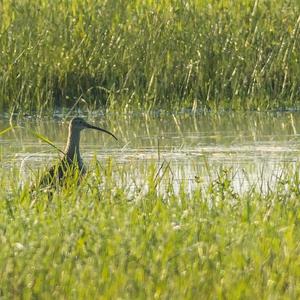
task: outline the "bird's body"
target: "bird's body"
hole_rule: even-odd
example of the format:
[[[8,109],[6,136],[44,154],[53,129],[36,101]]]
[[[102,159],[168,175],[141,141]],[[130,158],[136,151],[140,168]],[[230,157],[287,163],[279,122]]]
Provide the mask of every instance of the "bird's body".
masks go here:
[[[104,129],[91,125],[86,122],[81,118],[75,117],[70,121],[68,138],[63,157],[59,162],[59,163],[51,167],[44,176],[42,176],[38,186],[60,185],[63,182],[65,178],[71,175],[73,176],[77,176],[78,180],[86,173],[86,170],[82,159],[80,153],[80,136],[81,130],[86,128],[95,129],[106,133],[112,136],[117,140],[117,138],[110,132]]]

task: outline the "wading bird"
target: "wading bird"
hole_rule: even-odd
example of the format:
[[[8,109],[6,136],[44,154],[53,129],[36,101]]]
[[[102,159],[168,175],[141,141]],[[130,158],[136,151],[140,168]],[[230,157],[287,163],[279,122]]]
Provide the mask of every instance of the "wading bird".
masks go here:
[[[52,186],[56,184],[61,184],[67,176],[71,175],[78,175],[78,179],[87,172],[86,170],[81,157],[80,152],[80,134],[83,129],[93,129],[101,131],[110,135],[117,140],[116,136],[110,132],[102,128],[94,126],[89,124],[83,119],[79,117],[74,117],[69,124],[69,132],[68,137],[67,144],[63,152],[64,154],[60,162],[49,169],[44,176],[42,176],[39,182],[39,186]]]

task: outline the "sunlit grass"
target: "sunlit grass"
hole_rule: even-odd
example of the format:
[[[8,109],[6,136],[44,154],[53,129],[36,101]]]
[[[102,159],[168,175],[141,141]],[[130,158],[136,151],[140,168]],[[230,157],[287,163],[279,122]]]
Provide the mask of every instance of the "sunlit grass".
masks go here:
[[[176,110],[183,108],[195,109],[217,109],[221,108],[246,109],[287,108],[299,103],[299,71],[300,35],[299,1],[250,1],[246,0],[232,1],[100,1],[81,0],[71,1],[18,1],[4,1],[0,6],[1,19],[0,30],[0,108],[12,111],[47,113],[55,108],[65,106],[71,107],[78,101],[77,105],[88,112],[103,106],[108,110],[119,111],[160,108]]]
[[[16,185],[17,168],[7,172],[1,169],[0,184],[0,234],[1,244],[0,257],[1,295],[5,298],[97,298],[101,296],[106,299],[161,298],[165,299],[226,298],[298,298],[300,293],[299,278],[300,261],[299,198],[300,194],[298,173],[287,168],[273,189],[263,194],[251,188],[242,195],[233,192],[230,170],[223,169],[207,186],[198,183],[193,193],[187,193],[183,184],[178,193],[173,192],[168,171],[157,176],[158,168],[154,165],[145,170],[133,191],[129,192],[126,179],[122,181],[125,170],[109,159],[103,163],[93,162],[89,173],[79,186],[70,182],[51,196],[38,190],[30,192],[28,178],[22,188]],[[158,187],[159,176],[163,176],[164,184]]]
[[[112,159],[102,162],[92,161],[90,170],[80,185],[72,177],[52,192],[41,190],[36,183],[41,172],[20,174],[17,162],[6,163],[4,155],[11,149],[4,144],[0,172],[0,298],[117,299],[263,299],[300,298],[300,286],[299,173],[295,167],[286,165],[281,176],[263,191],[252,185],[240,194],[234,188],[231,169],[223,167],[209,174],[210,166],[193,178],[193,191],[188,189],[184,180],[175,180],[168,163],[146,164],[137,170],[132,166],[118,164]],[[86,0],[64,1],[6,1],[0,3],[0,111],[48,114],[59,107],[64,113],[74,106],[91,114],[102,107],[113,112],[159,109],[170,111],[184,109],[245,109],[298,108],[300,95],[299,43],[300,23],[298,1],[160,1],[100,1]],[[116,128],[125,142],[129,144],[133,137],[124,128],[124,124],[134,131],[136,139],[148,135],[152,146],[157,144],[158,158],[160,149],[157,128],[175,128],[181,135],[184,116],[174,116],[166,124],[160,119],[153,125],[147,116],[133,128],[129,117],[123,124],[116,113],[108,117],[109,128]],[[234,123],[242,136],[250,127],[254,139],[263,126],[259,118],[246,122],[247,116],[241,115],[242,122]],[[290,119],[271,123],[270,131],[285,135],[287,125],[297,134],[292,113]],[[230,129],[234,119],[219,117],[212,122],[200,123],[203,132],[214,124]],[[50,127],[45,126],[43,133],[34,136],[51,145]],[[1,137],[13,128],[7,125],[0,132]],[[23,137],[32,131],[9,132]],[[212,136],[213,143],[222,138],[222,132]],[[193,132],[198,132],[197,122],[194,115]],[[160,146],[165,147],[166,135]]]

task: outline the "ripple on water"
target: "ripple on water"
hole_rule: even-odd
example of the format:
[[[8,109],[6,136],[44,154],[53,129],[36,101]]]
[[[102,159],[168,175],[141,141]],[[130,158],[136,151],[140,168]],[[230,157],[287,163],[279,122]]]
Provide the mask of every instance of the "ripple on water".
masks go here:
[[[82,155],[87,164],[96,156],[99,161],[104,161],[111,156],[118,166],[129,174],[127,179],[129,183],[137,178],[142,181],[144,177],[146,168],[151,164],[156,164],[158,171],[163,162],[167,165],[175,187],[179,189],[180,183],[185,182],[188,189],[192,191],[198,184],[196,178],[200,177],[202,182],[210,182],[213,176],[217,176],[221,167],[231,168],[233,184],[236,191],[242,191],[248,188],[253,184],[265,184],[276,181],[284,165],[288,163],[296,166],[300,152],[300,136],[297,131],[300,126],[300,112],[286,113],[235,113],[222,114],[221,118],[214,115],[178,115],[175,124],[173,116],[153,116],[135,115],[130,118],[94,118],[91,123],[98,124],[114,132],[119,138],[118,144],[107,136],[91,131],[85,131],[82,135]],[[60,156],[48,145],[36,139],[30,133],[31,129],[46,136],[63,150],[67,132],[67,124],[60,121],[47,119],[37,122],[33,119],[23,123],[24,128],[9,132],[0,137],[0,153],[2,166],[9,169],[12,165],[35,170],[50,164]],[[0,129],[7,127],[7,120],[0,120]],[[163,178],[162,183],[168,180]]]

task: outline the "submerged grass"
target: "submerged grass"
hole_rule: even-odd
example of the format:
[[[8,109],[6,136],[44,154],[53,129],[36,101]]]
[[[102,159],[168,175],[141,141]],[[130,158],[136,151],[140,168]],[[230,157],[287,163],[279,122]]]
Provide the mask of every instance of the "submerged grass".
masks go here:
[[[66,187],[54,193],[50,201],[47,194],[37,191],[30,195],[27,181],[22,189],[16,185],[17,168],[8,173],[1,169],[0,184],[0,235],[1,243],[0,256],[1,296],[5,298],[75,298],[134,299],[138,298],[183,299],[207,298],[252,299],[256,297],[260,299],[300,298],[300,277],[299,174],[287,167],[273,188],[264,193],[252,189],[240,195],[233,192],[230,170],[224,170],[205,187],[199,183],[193,193],[187,193],[183,184],[177,194],[172,188],[172,176],[166,171],[159,176],[157,167],[151,166],[145,170],[140,182],[136,183],[134,190],[128,188],[128,171],[109,160],[104,164],[93,162],[92,171],[79,186],[70,179]],[[158,186],[158,181],[163,179],[166,184]]]
[[[3,0],[0,5],[1,20],[0,27],[0,110],[46,113],[58,107],[72,107],[75,103],[82,109],[91,111],[102,106],[115,111],[159,108],[163,107],[175,110],[184,107],[196,110],[203,108],[214,109],[223,108],[244,109],[279,108],[296,107],[300,95],[299,46],[300,28],[299,1],[252,1],[248,0],[230,1],[125,1],[121,0],[105,1],[82,0],[68,1],[51,1],[41,0],[11,1]]]

